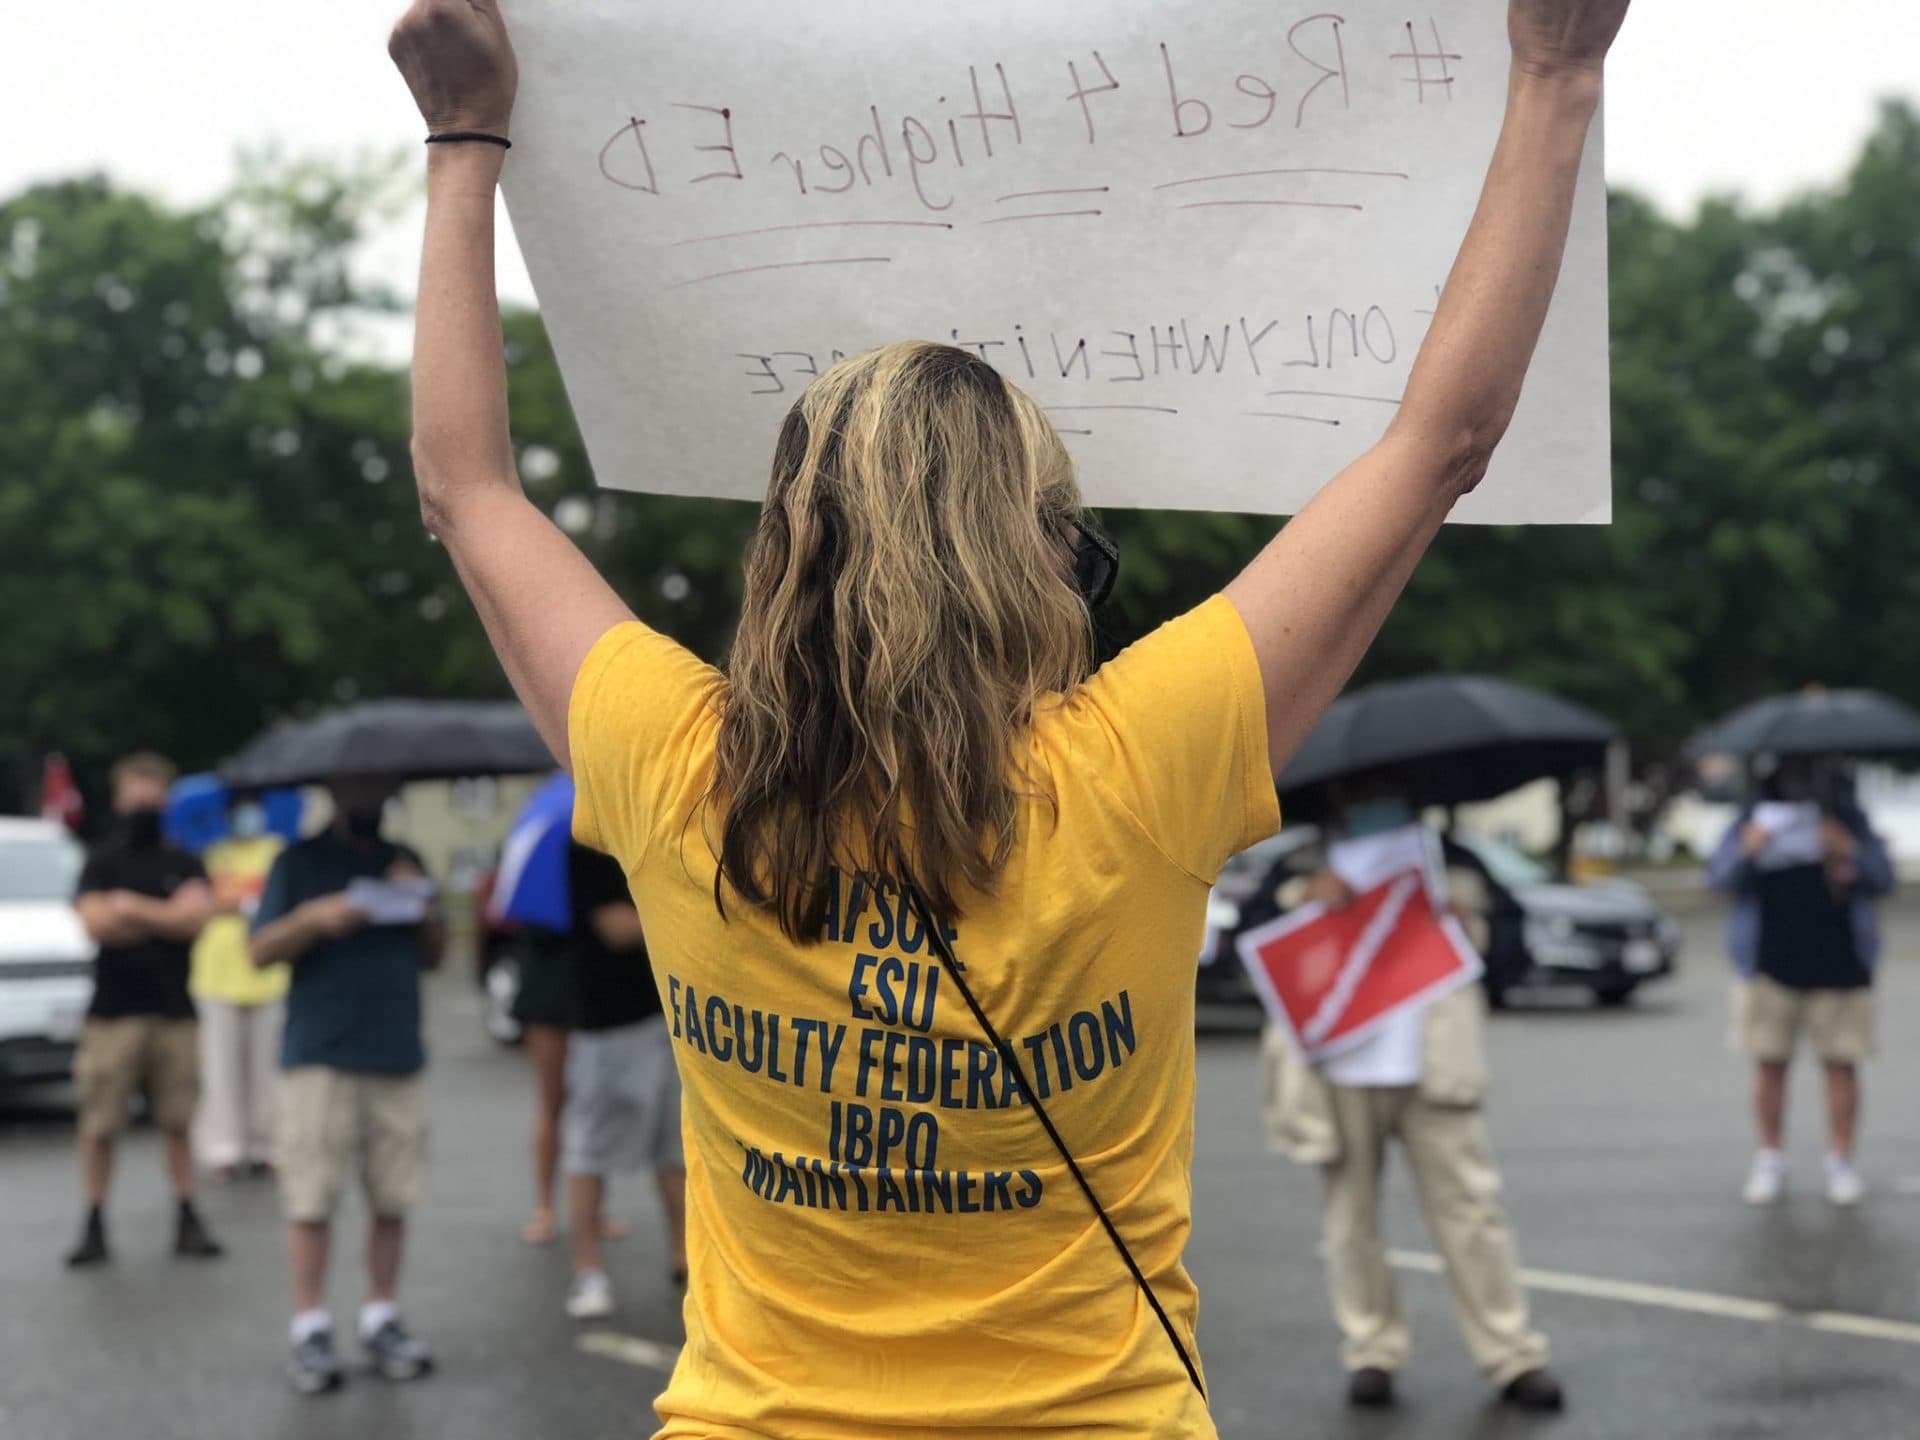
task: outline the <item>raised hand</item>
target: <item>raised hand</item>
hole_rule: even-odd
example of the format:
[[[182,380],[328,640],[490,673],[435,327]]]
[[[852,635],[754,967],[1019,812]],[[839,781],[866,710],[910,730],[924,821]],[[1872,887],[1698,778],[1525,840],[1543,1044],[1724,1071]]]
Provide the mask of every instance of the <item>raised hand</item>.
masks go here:
[[[1311,877],[1306,892],[1306,901],[1324,904],[1327,908],[1336,910],[1344,908],[1354,900],[1356,892],[1331,870],[1324,869],[1317,872]]]
[[[1599,70],[1623,22],[1630,0],[1510,0],[1508,25],[1511,50],[1516,67],[1535,74],[1554,74],[1574,70]]]
[[[389,54],[405,79],[431,134],[470,131],[507,137],[517,83],[517,65],[496,0],[414,0],[389,37]]]

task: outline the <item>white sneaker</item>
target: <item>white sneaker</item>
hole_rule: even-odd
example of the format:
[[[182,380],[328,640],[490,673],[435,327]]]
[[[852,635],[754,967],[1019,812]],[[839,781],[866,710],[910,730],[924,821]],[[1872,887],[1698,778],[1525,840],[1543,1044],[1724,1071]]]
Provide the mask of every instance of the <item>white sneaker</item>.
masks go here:
[[[1829,1154],[1826,1158],[1827,1197],[1830,1203],[1839,1207],[1850,1207],[1858,1205],[1864,1197],[1864,1183],[1849,1159]]]
[[[603,1318],[612,1314],[615,1308],[614,1298],[609,1279],[603,1271],[597,1270],[575,1275],[569,1287],[565,1303],[565,1311],[571,1318],[583,1320]]]
[[[1755,1206],[1769,1206],[1779,1202],[1785,1191],[1786,1167],[1784,1157],[1779,1151],[1763,1150],[1756,1154],[1742,1194],[1745,1203]]]

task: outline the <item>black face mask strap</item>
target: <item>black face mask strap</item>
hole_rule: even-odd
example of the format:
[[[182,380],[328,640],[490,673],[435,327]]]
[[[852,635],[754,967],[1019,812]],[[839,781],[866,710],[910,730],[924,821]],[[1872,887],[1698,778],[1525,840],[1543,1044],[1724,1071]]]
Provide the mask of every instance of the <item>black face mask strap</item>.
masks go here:
[[[949,943],[913,884],[904,885],[905,897],[929,939],[929,944],[975,1020],[1013,1076],[1020,1093],[1036,1116],[1096,1215],[1105,1232],[1167,1335],[1196,1391],[1205,1402],[1206,1394],[1199,1372],[1162,1305],[1038,1097],[1013,1047],[1002,1038],[975,998]]]

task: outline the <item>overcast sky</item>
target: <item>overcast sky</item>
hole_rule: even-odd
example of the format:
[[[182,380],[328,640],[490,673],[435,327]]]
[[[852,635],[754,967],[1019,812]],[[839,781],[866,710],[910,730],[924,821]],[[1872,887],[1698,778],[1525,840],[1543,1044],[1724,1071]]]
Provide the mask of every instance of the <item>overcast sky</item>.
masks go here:
[[[384,37],[403,0],[328,0],[310,5],[274,0],[93,0],[87,5],[0,0],[6,18],[5,73],[0,96],[0,195],[33,180],[96,169],[178,200],[206,199],[231,179],[233,152],[243,144],[275,137],[296,149],[339,152],[413,141],[420,128],[411,101],[385,57]],[[1684,210],[1709,191],[1737,190],[1762,203],[1839,176],[1870,124],[1876,98],[1901,93],[1920,101],[1920,4],[1913,0],[1638,0],[1610,68],[1606,146],[1610,179],[1643,188],[1669,209]],[[398,231],[382,238],[370,262],[386,274],[406,274],[415,236]],[[509,295],[531,296],[516,255],[502,263],[502,287]]]

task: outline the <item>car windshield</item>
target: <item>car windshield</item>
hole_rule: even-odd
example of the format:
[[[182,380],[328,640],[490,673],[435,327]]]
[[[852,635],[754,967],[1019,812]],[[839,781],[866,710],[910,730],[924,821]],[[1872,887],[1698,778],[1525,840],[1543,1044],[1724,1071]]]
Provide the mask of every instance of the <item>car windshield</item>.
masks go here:
[[[78,845],[57,840],[30,839],[26,840],[0,840],[0,902],[23,901],[67,900],[72,897],[82,864],[82,853]]]
[[[1551,872],[1518,849],[1504,842],[1456,834],[1454,838],[1483,862],[1497,883],[1506,888],[1550,883],[1554,879]]]

